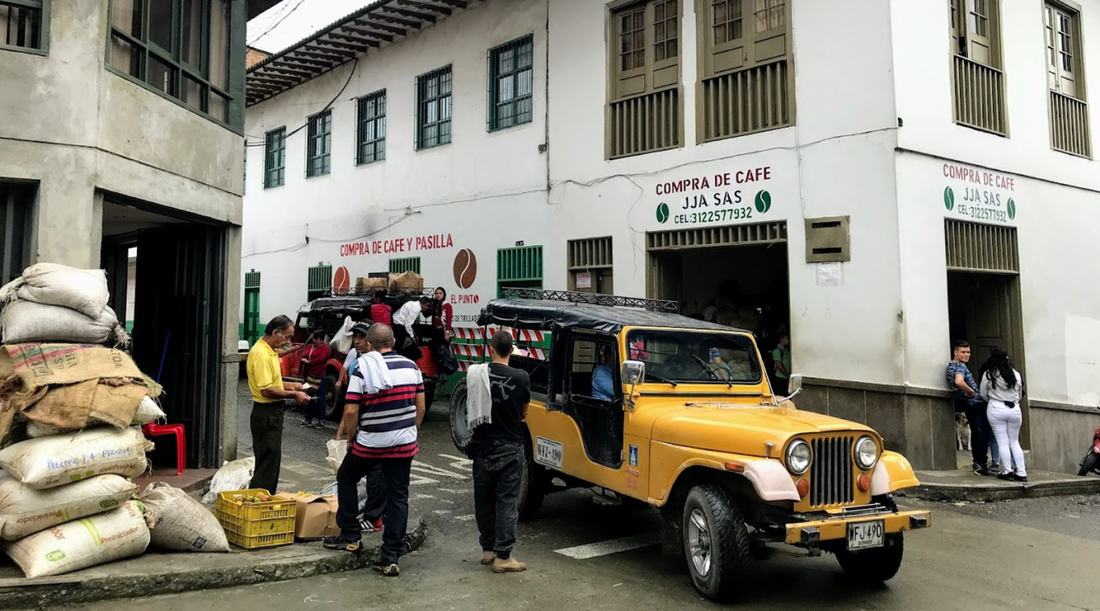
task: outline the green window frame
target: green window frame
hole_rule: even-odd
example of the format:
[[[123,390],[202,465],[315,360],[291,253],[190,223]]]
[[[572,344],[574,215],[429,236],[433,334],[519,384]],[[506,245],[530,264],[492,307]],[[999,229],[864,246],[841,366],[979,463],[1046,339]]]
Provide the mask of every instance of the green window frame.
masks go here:
[[[231,0],[110,0],[106,65],[107,69],[220,124],[239,132],[243,126],[244,74],[243,52],[230,42],[243,38],[245,22],[244,3]]]
[[[265,133],[264,176],[264,189],[283,186],[285,182],[285,150],[286,130],[285,126]]]
[[[384,160],[386,151],[386,111],[387,93],[385,89],[358,98],[357,105],[356,164],[362,165]]]
[[[421,257],[408,257],[404,258],[390,259],[388,266],[390,274],[398,274],[410,271],[419,274],[421,273]]]
[[[452,94],[452,66],[448,65],[431,72],[418,76],[416,80],[417,97],[416,150],[421,150],[451,143]]]
[[[240,338],[248,341],[251,348],[261,336],[260,319],[260,296],[261,272],[253,270],[244,274],[244,319],[241,326]]]
[[[533,122],[533,35],[527,35],[489,50],[488,57],[489,90],[488,95],[488,131],[495,131]]]
[[[327,109],[308,118],[307,151],[307,158],[306,177],[310,178],[322,176],[329,174],[331,170],[331,134],[332,124],[331,109]]]
[[[502,296],[504,288],[522,288],[543,289],[543,248],[540,244],[535,246],[523,246],[499,249],[497,253],[497,271],[498,297]]]
[[[48,51],[50,11],[50,0],[0,0],[0,50],[7,50],[45,55]]]
[[[329,295],[331,293],[333,285],[333,270],[331,264],[320,263],[316,266],[310,267],[307,272],[307,300],[309,301]]]

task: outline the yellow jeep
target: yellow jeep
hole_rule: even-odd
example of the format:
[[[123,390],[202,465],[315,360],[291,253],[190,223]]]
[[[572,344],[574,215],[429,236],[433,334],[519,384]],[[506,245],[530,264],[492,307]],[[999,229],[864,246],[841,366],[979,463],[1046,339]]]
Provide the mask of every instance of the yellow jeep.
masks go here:
[[[521,339],[532,332],[551,334],[547,358],[513,356],[511,365],[530,372],[533,396],[526,424],[529,433],[527,462],[520,500],[521,519],[530,519],[538,510],[546,493],[579,485],[660,508],[663,518],[662,540],[666,551],[682,550],[696,589],[711,599],[728,599],[747,583],[751,561],[768,543],[798,546],[817,556],[823,551],[835,554],[845,572],[863,582],[883,582],[897,574],[903,555],[903,531],[930,526],[928,511],[899,511],[891,493],[919,484],[908,462],[902,455],[885,450],[882,437],[868,426],[797,409],[791,399],[774,396],[752,334],[652,309],[676,307],[668,302],[593,295],[515,290],[514,294],[541,299],[492,300],[483,310],[478,323],[487,329],[508,328]],[[466,390],[463,382],[453,392],[450,409],[452,439],[463,452],[471,435],[466,419]],[[790,379],[792,397],[800,392],[801,380],[797,374]]]

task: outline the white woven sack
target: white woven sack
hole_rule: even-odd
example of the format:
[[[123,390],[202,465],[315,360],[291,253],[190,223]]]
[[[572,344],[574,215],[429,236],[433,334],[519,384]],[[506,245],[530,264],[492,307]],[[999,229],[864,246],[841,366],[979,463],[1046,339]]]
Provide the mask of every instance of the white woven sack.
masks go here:
[[[148,546],[150,539],[150,532],[144,517],[142,504],[138,501],[128,501],[121,507],[109,512],[63,524],[12,543],[4,543],[0,546],[23,571],[28,578],[59,575],[90,567],[109,563],[142,554]]]
[[[130,498],[138,488],[132,483],[119,475],[104,475],[48,490],[35,490],[18,482],[0,470],[0,539],[13,541],[69,521],[115,509]]]
[[[144,505],[151,530],[151,548],[174,552],[230,552],[230,547],[224,530],[213,513],[185,492],[162,482],[154,482],[137,496]]]
[[[225,462],[212,478],[209,491],[204,496],[201,502],[205,505],[215,505],[218,493],[230,491],[247,489],[251,481],[255,466],[255,457],[249,457],[229,462]]]
[[[17,297],[23,300],[44,304],[67,307],[93,318],[98,318],[110,300],[105,270],[85,270],[52,263],[39,263],[24,270],[22,276],[0,290],[7,300]]]
[[[148,468],[145,453],[154,447],[137,428],[118,429],[110,427],[100,427],[73,434],[58,435],[24,441],[0,450],[0,466],[13,478],[34,489],[47,489],[105,474],[115,474],[130,478],[140,476]]]
[[[0,322],[3,328],[3,343],[8,344],[59,342],[78,344],[104,344],[114,337],[117,341],[126,335],[120,325],[116,313],[109,307],[104,307],[96,318],[90,317],[76,310],[60,306],[44,304],[17,299],[5,305]]]

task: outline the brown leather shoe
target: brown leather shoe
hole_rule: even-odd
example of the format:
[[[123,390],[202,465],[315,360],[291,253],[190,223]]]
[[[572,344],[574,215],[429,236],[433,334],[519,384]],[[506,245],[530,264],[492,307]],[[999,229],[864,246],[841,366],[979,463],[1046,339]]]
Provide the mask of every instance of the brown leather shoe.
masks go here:
[[[496,555],[494,551],[483,551],[481,555],[480,564],[483,565],[492,565],[496,559]]]
[[[507,560],[498,558],[493,562],[493,573],[511,573],[526,571],[526,565],[513,557],[506,559]]]

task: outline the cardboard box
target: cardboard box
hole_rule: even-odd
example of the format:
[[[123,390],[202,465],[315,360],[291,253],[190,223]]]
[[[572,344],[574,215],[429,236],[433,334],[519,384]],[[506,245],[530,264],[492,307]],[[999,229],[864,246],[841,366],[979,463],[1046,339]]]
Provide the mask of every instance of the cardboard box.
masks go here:
[[[294,498],[296,502],[296,518],[294,535],[296,540],[316,540],[326,537],[340,535],[340,530],[335,521],[338,504],[336,495],[322,496],[313,494],[303,495],[281,492],[280,494]]]

